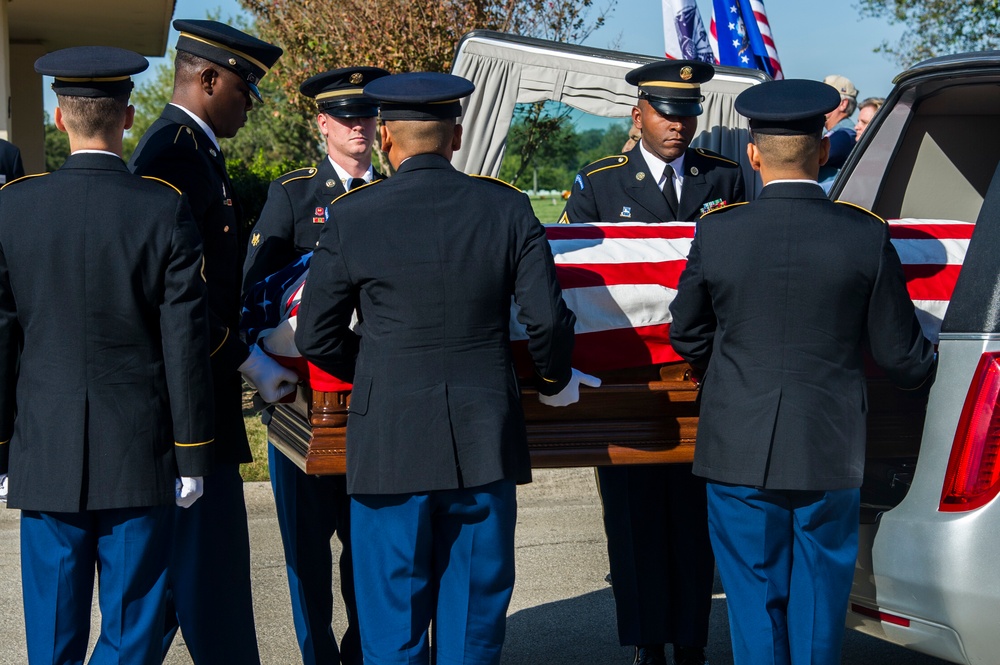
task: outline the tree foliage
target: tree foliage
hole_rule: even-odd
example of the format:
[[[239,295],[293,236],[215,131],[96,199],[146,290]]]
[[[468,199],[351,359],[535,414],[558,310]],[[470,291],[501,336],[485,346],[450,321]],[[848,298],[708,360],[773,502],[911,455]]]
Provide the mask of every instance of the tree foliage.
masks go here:
[[[615,0],[609,0],[594,21],[587,20],[595,0],[239,0],[254,17],[261,36],[282,46],[285,52],[272,69],[272,74],[292,103],[304,110],[312,110],[312,102],[298,93],[299,82],[321,71],[344,66],[378,66],[393,72],[418,71],[449,71],[456,45],[464,34],[477,29],[488,29],[575,43],[581,41],[603,23]]]
[[[54,171],[61,167],[70,154],[70,149],[68,135],[57,128],[48,113],[44,111],[44,133],[45,155],[45,165],[46,171]]]
[[[547,127],[545,139],[533,150],[531,165],[525,166],[523,162],[524,146],[538,134],[532,123],[535,104],[524,104],[515,109],[515,118],[508,136],[507,150],[501,165],[500,178],[524,189],[537,190],[562,190],[569,189],[577,172],[584,165],[606,156],[619,153],[628,136],[628,131],[631,121],[622,120],[605,128],[597,128],[578,131],[565,119],[556,127]],[[566,107],[544,109],[542,113],[565,118],[563,112]],[[548,104],[548,108],[561,105]]]
[[[965,0],[958,2],[951,0],[859,0],[859,9],[863,16],[888,19],[891,24],[902,24],[906,29],[897,45],[884,42],[875,51],[885,53],[905,67],[931,57],[962,52],[995,49],[1000,48],[1000,0]]]
[[[378,66],[395,73],[410,71],[450,71],[455,47],[463,35],[477,29],[487,29],[578,44],[604,23],[616,0],[602,0],[605,4],[595,8],[595,0],[240,0],[243,7],[253,14],[262,37],[280,45],[285,51],[270,73],[291,105],[306,113],[311,112],[314,103],[297,92],[300,82],[319,72],[345,66]],[[539,126],[534,140],[525,143],[521,161],[526,169],[538,147],[536,142],[561,126],[564,118],[538,117]],[[590,12],[597,9],[597,16],[591,20]]]

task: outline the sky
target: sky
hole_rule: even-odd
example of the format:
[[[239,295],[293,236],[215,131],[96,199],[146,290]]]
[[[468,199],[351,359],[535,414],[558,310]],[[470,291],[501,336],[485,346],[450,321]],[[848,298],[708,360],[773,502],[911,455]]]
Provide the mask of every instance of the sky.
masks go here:
[[[786,78],[804,78],[822,80],[827,74],[840,74],[850,79],[859,91],[859,100],[871,96],[886,96],[892,88],[892,80],[901,69],[884,55],[872,52],[882,41],[896,42],[904,30],[900,25],[891,26],[884,20],[860,19],[855,0],[833,3],[817,0],[763,0],[778,53]],[[618,0],[603,27],[587,38],[586,45],[648,55],[664,55],[662,0]],[[224,21],[243,12],[237,0],[176,0],[174,18],[204,18],[210,13],[216,13]],[[707,31],[711,18],[712,0],[696,0]],[[51,114],[55,105],[55,97],[46,85],[45,108]],[[608,0],[595,0],[590,19],[597,18],[598,9],[607,5]],[[150,73],[166,58],[151,58]],[[176,43],[177,34],[172,29],[168,43]],[[143,75],[136,79],[141,85]]]

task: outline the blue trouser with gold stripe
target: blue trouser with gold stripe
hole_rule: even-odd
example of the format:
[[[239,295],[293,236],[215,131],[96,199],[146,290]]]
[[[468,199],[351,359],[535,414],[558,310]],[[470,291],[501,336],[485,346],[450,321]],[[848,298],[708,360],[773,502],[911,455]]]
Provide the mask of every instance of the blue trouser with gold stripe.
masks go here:
[[[773,490],[708,482],[709,532],[727,598],[735,665],[839,665],[842,639],[858,547],[859,489],[829,491]]]
[[[22,511],[20,525],[22,582],[28,657],[30,663],[82,664],[87,654],[95,570],[99,573],[100,635],[89,662],[94,665],[109,663],[133,663],[137,665],[153,665],[161,662],[159,630],[163,623],[174,505],[164,506],[84,511],[76,513]]]
[[[473,488],[395,495],[352,495],[351,500],[352,542],[359,620],[365,665],[425,665],[430,662],[428,628],[433,620],[435,665],[498,665],[506,628],[506,614],[514,584],[514,533],[516,521],[516,488],[513,481],[504,480]]]

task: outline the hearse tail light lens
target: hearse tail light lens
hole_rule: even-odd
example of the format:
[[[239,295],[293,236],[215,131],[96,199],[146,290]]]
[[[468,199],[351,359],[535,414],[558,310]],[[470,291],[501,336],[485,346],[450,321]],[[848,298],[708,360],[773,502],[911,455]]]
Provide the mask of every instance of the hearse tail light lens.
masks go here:
[[[982,355],[969,389],[958,425],[946,473],[939,511],[958,512],[971,511],[984,505],[995,497],[1000,491],[1000,403],[1000,353],[995,352]]]

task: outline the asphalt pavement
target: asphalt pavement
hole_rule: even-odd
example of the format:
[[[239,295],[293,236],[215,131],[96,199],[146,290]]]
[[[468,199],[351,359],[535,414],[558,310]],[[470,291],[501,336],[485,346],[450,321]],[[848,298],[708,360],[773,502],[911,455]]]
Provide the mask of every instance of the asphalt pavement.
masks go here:
[[[535,482],[519,488],[519,513],[516,546],[517,581],[508,615],[507,636],[502,665],[582,665],[631,665],[631,649],[618,646],[612,590],[605,580],[608,571],[607,552],[594,476],[592,469],[535,470]],[[293,627],[281,544],[270,487],[267,483],[247,483],[245,487],[251,540],[252,580],[258,637],[263,665],[293,665],[300,662]],[[19,561],[18,510],[0,509],[0,665],[26,664]],[[845,631],[843,663],[858,665],[944,665],[944,661],[926,657],[852,631]],[[712,613],[711,640],[707,653],[711,665],[732,665],[724,593],[717,579]],[[192,665],[180,635],[168,655],[165,665]],[[335,604],[335,632],[342,635],[345,620],[339,596]],[[96,638],[99,616],[95,608],[92,623],[92,644]]]

